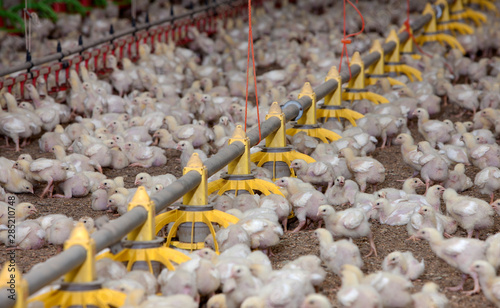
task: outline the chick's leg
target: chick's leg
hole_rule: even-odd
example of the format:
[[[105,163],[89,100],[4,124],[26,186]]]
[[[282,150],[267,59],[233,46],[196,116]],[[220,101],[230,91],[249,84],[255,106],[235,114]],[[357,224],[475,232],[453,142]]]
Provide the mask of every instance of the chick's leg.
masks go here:
[[[469,277],[473,278],[474,282],[474,288],[473,290],[464,292],[464,294],[468,295],[468,296],[472,295],[481,291],[481,286],[480,288],[479,280],[477,276],[478,275],[474,273]]]
[[[448,287],[447,290],[452,291],[458,291],[463,290],[463,286],[465,281],[467,277],[467,275],[466,274],[462,274],[461,278],[462,278],[460,283],[458,283],[460,284],[454,287]]]
[[[370,244],[370,252],[364,257],[368,257],[370,256],[374,253],[376,258],[378,256],[376,248],[373,237],[373,235],[370,231],[370,234],[368,236]]]
[[[306,222],[306,220],[302,220],[304,221],[300,221],[298,226],[291,232],[294,233],[295,233],[299,231],[305,226]]]
[[[42,199],[44,198],[45,194],[47,194],[49,191],[53,183],[53,179],[50,179],[50,180],[47,185],[43,192],[42,191],[42,195],[39,197]]]

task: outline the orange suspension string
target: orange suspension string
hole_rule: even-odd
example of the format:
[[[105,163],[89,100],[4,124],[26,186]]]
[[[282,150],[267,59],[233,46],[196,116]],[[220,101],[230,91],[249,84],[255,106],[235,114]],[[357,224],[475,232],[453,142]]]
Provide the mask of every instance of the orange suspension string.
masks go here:
[[[341,54],[339,67],[339,71],[341,70],[342,62],[343,57],[345,52],[346,59],[349,71],[350,77],[351,79],[351,71],[349,63],[349,58],[348,54],[347,45],[351,43],[351,40],[347,39],[350,37],[356,36],[360,34],[364,31],[365,25],[364,19],[361,13],[358,9],[352,2],[348,0],[344,0],[343,6],[344,12],[344,18],[343,22],[344,34],[343,38],[341,41],[343,44],[343,46]],[[361,19],[362,23],[362,27],[360,31],[356,33],[352,34],[346,35],[346,1],[354,8],[359,15]]]
[[[247,128],[247,118],[248,100],[249,90],[248,92],[249,82],[249,78],[248,76],[249,72],[250,52],[252,56],[253,73],[255,90],[256,107],[257,111],[257,116],[259,135],[259,143],[261,140],[261,132],[260,119],[258,99],[257,84],[255,65],[254,55],[253,40],[252,30],[251,9],[251,0],[248,0],[248,12],[249,28],[248,41],[247,60],[246,83],[246,91],[245,114],[245,133]]]

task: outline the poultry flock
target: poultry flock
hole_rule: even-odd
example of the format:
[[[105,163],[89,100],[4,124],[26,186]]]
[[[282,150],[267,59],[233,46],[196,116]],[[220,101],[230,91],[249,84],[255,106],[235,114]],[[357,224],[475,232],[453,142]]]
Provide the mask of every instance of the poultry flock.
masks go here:
[[[392,86],[383,78],[369,89],[387,98],[390,103],[375,105],[367,100],[343,102],[344,106],[365,114],[354,127],[346,121],[329,121],[322,125],[343,137],[327,145],[302,133],[287,138],[294,149],[315,158],[315,164],[296,159],[291,166],[299,177],[282,177],[275,181],[285,195],[210,195],[215,208],[240,218],[238,223],[217,231],[216,238],[222,254],[214,253],[214,238],[207,237],[204,249],[189,254],[191,260],[177,266],[176,271],[163,270],[158,277],[139,271],[127,272],[123,264],[106,259],[97,261],[97,275],[105,287],[127,293],[126,307],[386,307],[483,307],[500,304],[500,278],[495,277],[500,261],[499,217],[500,211],[500,149],[497,139],[500,133],[500,58],[495,57],[500,31],[496,16],[488,12],[488,22],[471,35],[459,35],[467,56],[436,43],[425,44],[422,60],[404,57],[405,62],[420,70],[425,81],[411,82],[404,75],[396,77],[405,86]],[[106,62],[111,72],[102,78],[82,67],[69,73],[70,89],[54,98],[45,94],[52,81],[26,86],[27,102],[4,91],[1,100],[0,131],[11,148],[1,150],[0,171],[0,224],[7,225],[7,200],[16,200],[16,239],[18,265],[25,271],[58,252],[78,221],[92,233],[117,216],[124,214],[137,186],[144,186],[151,195],[175,181],[194,152],[204,160],[226,144],[236,126],[245,123],[246,63],[248,24],[237,16],[211,36],[190,28],[189,34],[193,41],[187,46],[177,46],[171,42],[157,44],[153,54],[147,45],[141,45],[137,63],[109,55]],[[257,127],[257,111],[263,119],[272,103],[296,99],[305,82],[320,85],[331,66],[339,66],[343,21],[340,1],[301,1],[276,9],[271,1],[254,10],[253,30],[259,109],[250,103],[246,123],[250,128]],[[360,1],[357,5],[366,20],[366,32],[354,38],[348,52],[367,50],[375,40],[382,40],[404,22],[406,8],[397,1]],[[348,10],[346,25],[348,34],[361,29],[359,16]],[[272,182],[269,170],[251,166],[257,177]],[[423,2],[411,1],[414,20],[423,9]],[[7,231],[2,230],[0,237],[5,244]],[[160,0],[150,7],[165,8]],[[296,218],[288,220],[292,209]],[[374,9],[382,4],[387,10]]]

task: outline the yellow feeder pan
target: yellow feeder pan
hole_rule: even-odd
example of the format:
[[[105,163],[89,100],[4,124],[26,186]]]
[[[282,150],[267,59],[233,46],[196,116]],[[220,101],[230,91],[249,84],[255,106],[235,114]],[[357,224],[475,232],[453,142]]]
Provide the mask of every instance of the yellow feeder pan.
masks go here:
[[[318,139],[325,143],[337,140],[341,138],[339,135],[329,130],[322,128],[317,122],[316,95],[313,90],[309,82],[306,82],[303,87],[298,97],[299,99],[304,96],[307,96],[311,99],[312,103],[311,105],[292,127],[286,130],[286,134],[293,136],[299,132],[305,132],[307,135]]]
[[[285,116],[277,102],[273,102],[266,117],[267,120],[273,117],[278,118],[281,124],[280,128],[269,135],[266,139],[266,143],[265,147],[262,147],[262,151],[250,155],[251,161],[255,163],[259,167],[265,168],[271,171],[273,181],[279,178],[288,176],[295,177],[294,169],[290,168],[291,162],[295,159],[304,159],[307,163],[315,162],[314,158],[294,150],[290,146],[286,146],[286,139]]]
[[[396,76],[400,74],[405,74],[411,82],[418,80],[418,81],[422,81],[422,77],[420,71],[412,67],[402,63],[399,51],[400,49],[400,43],[399,38],[395,30],[392,30],[386,40],[386,43],[392,42],[397,46],[394,50],[386,54],[385,55],[385,62],[384,71],[391,75]]]
[[[412,58],[416,60],[419,60],[423,57],[415,51],[414,40],[412,39],[413,33],[413,31],[410,26],[409,31],[410,36],[405,42],[401,43],[400,41],[400,55],[408,55],[412,57]],[[404,24],[403,27],[399,30],[400,34],[401,32],[406,31],[406,27]]]
[[[332,66],[327,75],[324,81],[335,80],[337,83],[337,88],[332,92],[325,96],[324,100],[324,104],[317,110],[317,114],[318,118],[324,122],[331,118],[337,118],[340,122],[340,118],[344,118],[348,120],[353,126],[357,126],[356,124],[356,120],[364,117],[362,114],[350,109],[341,106],[342,99],[341,95],[342,89],[342,79],[336,67],[337,66]]]
[[[360,56],[359,52],[355,52],[350,62],[351,66],[356,65],[360,66],[360,73],[355,76],[352,76],[347,86],[342,94],[342,99],[350,101],[366,99],[376,104],[385,103],[389,102],[386,98],[376,93],[370,92],[366,89],[366,83],[365,68],[364,63]]]
[[[461,0],[456,0],[451,4],[450,11],[450,18],[454,20],[470,20],[474,22],[478,28],[483,23],[487,22],[487,18],[485,14],[475,11],[470,8],[464,6],[464,2]],[[497,8],[493,6],[495,12]]]
[[[8,260],[4,262],[2,270],[0,274],[0,289],[5,288],[8,292],[8,298],[13,301],[15,301],[14,308],[23,308],[27,307],[27,300],[29,292],[27,282],[23,278],[19,269],[12,261],[16,260]]]
[[[61,308],[72,307],[120,307],[125,303],[126,294],[114,290],[102,288],[100,281],[96,281],[95,260],[95,242],[89,235],[83,224],[80,221],[72,231],[70,237],[64,244],[64,250],[77,245],[82,247],[87,251],[87,256],[85,261],[82,265],[66,274],[63,282],[58,289],[54,289],[35,297],[29,298],[29,304],[40,300],[46,308],[57,306]]]
[[[213,224],[217,224],[221,227],[225,228],[230,225],[238,222],[238,218],[224,212],[214,209],[208,204],[207,181],[207,168],[203,164],[197,153],[194,152],[183,171],[184,175],[191,171],[198,172],[202,177],[200,185],[183,196],[183,203],[179,209],[160,214],[155,217],[155,234],[157,234],[166,226],[172,223],[166,239],[165,247],[173,246],[181,249],[193,251],[204,248],[204,240],[209,234],[213,235],[216,253],[219,253],[218,243],[215,239],[215,230]]]
[[[404,86],[405,84],[395,79],[390,77],[388,72],[386,72],[385,53],[379,40],[375,40],[373,43],[371,50],[370,48],[370,53],[375,52],[379,53],[380,57],[378,61],[366,68],[366,84],[372,85],[376,84],[377,80],[381,78],[387,78],[387,79],[391,85],[397,85]],[[394,53],[398,54],[398,43],[396,46]]]
[[[450,13],[448,3],[446,0],[437,0],[435,4],[443,6],[441,16],[437,21],[437,27],[438,31],[444,31],[442,32],[450,31],[453,33],[457,32],[464,35],[470,34],[474,34],[474,29],[470,26],[458,21],[450,18]]]
[[[226,192],[234,193],[234,195],[238,195],[241,192],[253,194],[259,192],[265,195],[276,194],[282,194],[277,186],[264,180],[256,178],[251,174],[250,159],[250,141],[241,125],[238,125],[235,130],[231,139],[229,139],[228,144],[239,141],[245,145],[245,150],[243,154],[228,164],[228,172],[224,175],[220,179],[210,183],[208,186],[208,195],[216,192],[220,195]]]
[[[474,4],[479,5],[481,9],[486,10],[488,10],[496,13],[497,15],[498,13],[498,11],[493,1],[485,0],[464,0],[464,3],[469,4]]]
[[[157,276],[165,266],[170,271],[176,270],[174,264],[180,264],[191,259],[184,254],[176,250],[163,246],[164,238],[155,236],[155,205],[150,199],[144,187],[140,186],[128,206],[129,211],[136,207],[142,207],[148,211],[148,217],[144,224],[135,229],[127,235],[127,240],[122,242],[124,249],[116,253],[107,252],[97,256],[97,259],[106,258],[125,263],[128,271],[135,270],[147,270]]]
[[[446,42],[451,48],[455,48],[459,50],[465,55],[465,50],[457,40],[452,36],[438,31],[437,25],[436,16],[435,12],[430,3],[427,4],[422,14],[430,14],[432,17],[430,21],[425,26],[422,34],[416,38],[417,44],[423,44],[427,42],[432,42],[436,41],[443,45]]]

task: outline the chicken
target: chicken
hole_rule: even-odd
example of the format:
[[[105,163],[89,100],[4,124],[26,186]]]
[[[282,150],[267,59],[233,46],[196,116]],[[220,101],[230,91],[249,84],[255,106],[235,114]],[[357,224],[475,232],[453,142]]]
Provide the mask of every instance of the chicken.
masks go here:
[[[393,143],[397,145],[401,145],[401,152],[403,157],[403,161],[411,167],[414,171],[413,176],[418,175],[422,167],[419,161],[423,154],[422,152],[418,151],[417,147],[414,143],[414,141],[411,135],[403,133],[397,136]]]
[[[306,297],[302,303],[301,308],[330,308],[332,307],[330,302],[326,296],[319,294],[311,294]]]
[[[437,144],[439,149],[438,153],[445,156],[447,159],[454,163],[461,163],[466,165],[470,165],[467,150],[465,147],[449,144],[445,145],[443,144],[438,142]]]
[[[139,167],[148,168],[152,166],[156,167],[165,165],[167,161],[165,154],[163,149],[156,147],[145,147],[138,143],[134,142],[128,142],[121,147],[123,152],[126,154],[128,159],[131,164],[129,166],[133,167],[137,166]]]
[[[27,202],[23,202],[13,206],[8,203],[0,201],[0,225],[8,225],[9,221],[9,208],[15,211],[14,217],[15,217],[14,221],[17,223],[23,221],[31,215],[37,212],[36,207],[32,204]],[[12,222],[12,217],[11,220]]]
[[[147,189],[152,189],[155,185],[160,184],[166,187],[177,180],[175,176],[169,173],[156,176],[152,176],[147,173],[143,172],[136,175],[134,185],[139,186],[143,186]]]
[[[323,228],[319,228],[314,231],[315,236],[318,238],[320,246],[320,257],[328,269],[329,270],[337,275],[340,275],[343,264],[350,264],[361,268],[364,264],[358,248],[351,240],[346,240],[334,241],[331,232]]]
[[[47,185],[42,193],[40,197],[43,198],[47,193],[53,189],[53,184],[56,182],[64,181],[67,175],[66,170],[70,168],[68,165],[57,160],[53,160],[42,158],[36,160],[31,162],[26,160],[17,160],[13,167],[19,170],[22,170],[25,174],[38,182],[47,182]]]
[[[343,265],[341,272],[342,285],[337,294],[337,301],[344,307],[360,308],[369,307],[373,307],[382,308],[382,299],[379,293],[373,286],[362,283],[363,274],[358,267],[350,265]]]
[[[334,205],[344,205],[348,203],[352,205],[355,201],[356,196],[359,191],[359,187],[357,183],[351,180],[347,180],[342,176],[338,176],[335,180],[334,185],[328,189],[325,193],[329,204]]]
[[[448,177],[448,165],[446,161],[431,147],[430,143],[426,141],[423,141],[418,143],[417,149],[423,154],[419,161],[422,166],[420,173],[422,178],[426,184],[426,190],[434,182],[444,182]]]
[[[423,273],[425,268],[424,263],[424,259],[420,262],[414,258],[413,254],[409,251],[403,252],[398,251],[394,251],[386,256],[383,261],[382,265],[382,269],[385,271],[401,275],[407,279],[414,280],[418,279]]]
[[[321,205],[318,209],[318,215],[324,219],[326,229],[331,232],[333,236],[355,238],[364,237],[368,237],[370,244],[370,251],[367,256],[370,256],[373,252],[377,257],[377,252],[373,238],[373,235],[371,231],[371,224],[369,223],[364,211],[360,209],[352,208],[342,211],[337,212],[331,205]]]
[[[258,295],[262,287],[262,284],[257,278],[253,277],[248,267],[243,265],[234,265],[231,270],[230,279],[224,283],[223,292],[226,296],[227,308],[234,308],[239,307],[244,300],[248,297]]]
[[[462,192],[472,187],[474,184],[470,178],[465,174],[465,167],[463,163],[459,163],[455,165],[454,170],[449,171],[449,175],[447,180],[442,184],[446,188],[451,188],[458,192]]]
[[[433,207],[429,206],[422,206],[417,212],[412,214],[409,221],[407,225],[407,229],[410,239],[416,239],[414,235],[420,230],[426,228],[434,228],[447,237],[452,237],[448,234],[454,233],[453,226],[456,226],[456,221],[450,217],[441,214],[436,211]]]
[[[321,162],[313,162],[308,164],[305,160],[301,159],[296,159],[291,162],[290,167],[294,169],[295,173],[302,181],[316,185],[325,186],[329,189],[333,184],[335,175],[332,167],[328,164]]]
[[[293,270],[298,269],[305,271],[309,277],[310,282],[314,287],[318,287],[325,281],[326,273],[321,264],[322,260],[315,255],[305,255],[298,258],[286,264],[282,269],[289,269]]]
[[[259,207],[262,208],[272,209],[278,217],[278,219],[282,224],[285,233],[287,231],[287,225],[288,217],[291,213],[292,207],[289,202],[286,198],[280,195],[276,194],[272,194],[261,198],[259,202]]]
[[[193,153],[197,153],[202,161],[202,162],[207,160],[208,159],[206,154],[202,151],[198,149],[195,150],[191,142],[187,140],[183,140],[183,141],[178,142],[176,149],[182,151],[180,159],[181,159],[181,167],[184,168],[187,164]]]
[[[475,230],[476,232],[476,237],[479,238],[479,230],[486,229],[493,225],[493,217],[494,212],[491,206],[486,202],[480,199],[467,196],[462,196],[452,189],[450,188],[443,193],[443,199],[446,205],[446,212],[457,221],[460,226],[467,231],[468,237],[471,238]]]
[[[179,294],[185,294],[189,296],[197,301],[199,300],[199,295],[197,289],[196,280],[196,276],[190,272],[184,269],[178,268],[174,271],[170,271],[166,269],[163,269],[158,277],[158,282],[160,286],[161,292],[164,296],[167,296]]]
[[[166,149],[170,148],[171,149],[175,149],[177,145],[177,144],[173,139],[172,135],[165,129],[159,129],[153,133],[153,142],[151,145],[155,146],[159,146],[161,148]]]
[[[481,260],[485,260],[486,244],[485,242],[475,239],[455,237],[450,239],[443,239],[442,235],[437,230],[430,228],[425,228],[416,234],[417,237],[428,241],[433,252],[451,266],[459,269],[462,273],[462,280],[460,284],[448,290],[455,291],[463,290],[463,285],[467,276],[471,274],[470,266],[474,261]],[[474,282],[474,289],[465,293],[469,294],[479,293],[480,289],[479,282],[477,278],[472,275]]]
[[[40,150],[43,152],[49,152],[56,145],[60,145],[64,149],[70,146],[72,141],[64,131],[64,129],[61,125],[57,125],[53,132],[47,132],[42,135],[38,141]]]
[[[33,131],[30,125],[30,120],[26,117],[22,115],[18,114],[12,114],[4,111],[0,109],[0,134],[4,135],[6,142],[6,146],[8,146],[8,138],[10,138],[14,141],[15,145],[15,151],[18,152],[20,151],[20,138],[24,138],[27,139],[33,135]],[[10,95],[8,92],[4,96]],[[26,144],[24,141],[23,146]]]
[[[375,159],[367,157],[355,157],[351,149],[349,148],[345,148],[340,151],[340,156],[346,157],[346,162],[349,169],[354,175],[356,181],[360,186],[361,192],[365,192],[367,184],[374,184],[374,190],[376,190],[376,185],[385,181],[385,169],[383,165]]]
[[[73,219],[65,217],[67,218],[60,218],[53,221],[51,225],[48,229],[46,233],[46,239],[49,244],[52,244],[58,247],[58,251],[61,251],[62,247],[64,243],[69,237],[75,225]]]
[[[184,270],[186,270],[196,277],[196,284],[198,292],[201,296],[208,296],[213,295],[215,291],[219,288],[220,284],[220,274],[211,261],[205,259],[199,258],[195,258],[181,264],[178,268]]]
[[[281,235],[283,235],[283,230],[280,225],[268,219],[262,218],[252,218],[248,219],[245,219],[238,222],[241,226],[248,234],[250,236],[251,248],[254,249],[260,249],[264,251],[269,254],[271,254],[271,247],[278,244]]]
[[[26,220],[21,222],[15,226],[15,236],[13,244],[11,238],[5,236],[4,241],[5,246],[15,246],[20,249],[27,250],[33,249],[34,250],[39,249],[43,247],[45,243],[45,232],[37,221],[33,220]]]
[[[251,240],[250,236],[245,229],[241,225],[237,224],[233,224],[225,228],[221,228],[216,232],[215,239],[218,244],[218,248],[220,252],[223,252],[237,244],[243,244],[249,247],[251,246]],[[206,247],[211,248],[215,250],[215,246],[213,242],[213,237],[210,233],[206,238],[204,242]]]
[[[418,130],[421,135],[429,142],[432,148],[436,147],[437,142],[446,143],[451,139],[451,133],[453,128],[449,126],[443,122],[436,120],[431,120],[430,121],[428,111],[422,108],[418,108],[413,112],[418,118]]]
[[[420,292],[412,294],[413,303],[415,308],[425,308],[430,307],[443,308],[447,308],[449,305],[449,301],[445,295],[439,292],[439,286],[433,282],[427,282],[422,288]]]
[[[478,260],[470,265],[470,272],[474,279],[478,279],[482,290],[487,299],[493,303],[498,307],[500,307],[500,278],[496,276],[496,271],[494,267],[489,263],[482,260]]]
[[[377,192],[378,197],[382,197],[382,196],[390,201],[393,201],[399,199],[405,198],[410,195],[416,195],[416,189],[425,185],[420,179],[416,178],[409,178],[404,181],[403,185],[402,190],[397,189],[392,187],[382,189]]]
[[[298,220],[300,224],[291,232],[297,232],[305,226],[307,221],[319,221],[318,227],[321,226],[321,218],[318,214],[318,209],[321,204],[326,204],[327,201],[325,195],[318,191],[314,190],[306,190],[294,194],[289,197],[289,201],[293,206],[294,213]],[[277,181],[278,182],[284,179],[283,178]]]
[[[381,300],[384,307],[406,307],[412,302],[411,295],[408,290],[408,289],[412,287],[412,283],[401,275],[380,271],[366,276],[362,281],[362,283],[371,285],[380,295]]]
[[[481,169],[488,167],[495,167],[500,168],[500,147],[495,144],[492,145],[488,144],[477,144],[475,138],[472,134],[468,133],[464,133],[462,138],[468,151],[469,156],[473,165]]]
[[[314,186],[299,179],[290,177],[283,177],[275,181],[275,184],[279,187],[285,190],[285,196],[289,197],[295,194],[302,192],[306,190],[315,190]]]
[[[486,258],[489,263],[495,268],[498,268],[500,265],[500,258],[498,257],[500,254],[500,233],[496,233],[496,234],[489,236],[486,240],[487,247],[486,254]]]
[[[49,151],[55,154],[56,159],[60,161],[68,164],[74,166],[76,172],[88,171],[92,171],[96,170],[102,173],[102,168],[97,162],[92,160],[86,156],[81,154],[75,153],[67,155],[63,147],[59,145],[54,145]]]
[[[487,167],[477,173],[475,178],[474,183],[479,189],[482,194],[490,195],[490,203],[493,203],[494,199],[494,192],[500,189],[500,169],[496,167]]]

